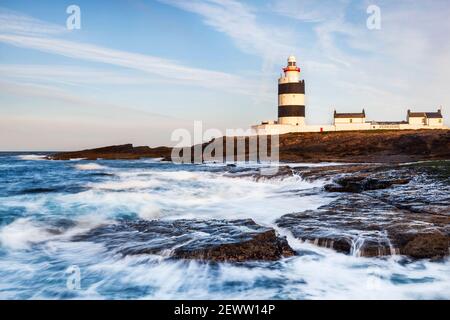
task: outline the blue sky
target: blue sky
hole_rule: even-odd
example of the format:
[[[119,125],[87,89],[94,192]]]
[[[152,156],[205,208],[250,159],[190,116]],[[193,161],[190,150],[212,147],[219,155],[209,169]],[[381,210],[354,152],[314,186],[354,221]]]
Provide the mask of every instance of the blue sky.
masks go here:
[[[106,1],[0,0],[0,150],[67,150],[130,142],[139,145],[169,145],[172,131],[178,128],[192,129],[194,120],[202,120],[205,128],[246,128],[263,120],[275,119],[277,110],[276,81],[288,55],[296,54],[307,88],[307,124],[331,123],[332,111],[360,111],[364,106],[369,120],[404,120],[408,108],[420,111],[434,111],[441,105],[448,122],[450,67],[450,23],[450,4],[445,0],[424,1],[282,0],[254,1],[220,0],[191,1],[177,0],[122,0]],[[81,9],[81,29],[69,31],[66,27],[66,7],[76,3]],[[367,7],[374,4],[381,8],[381,30],[371,30],[366,27]]]

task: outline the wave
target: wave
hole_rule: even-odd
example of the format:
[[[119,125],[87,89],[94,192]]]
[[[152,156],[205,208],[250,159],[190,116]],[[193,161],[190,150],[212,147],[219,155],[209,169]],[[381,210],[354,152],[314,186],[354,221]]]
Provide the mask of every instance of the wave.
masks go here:
[[[35,224],[30,219],[26,218],[20,218],[10,223],[12,224],[7,225],[0,229],[0,242],[2,246],[12,249],[27,249],[31,244],[36,243],[47,240],[51,237],[51,234]]]
[[[365,259],[350,257],[330,251],[316,249],[317,247],[304,245],[300,256],[282,260],[277,262],[254,262],[238,264],[222,263],[218,265],[191,261],[176,261],[152,255],[134,256],[118,259],[98,249],[86,253],[97,263],[90,263],[83,272],[93,275],[100,275],[88,289],[79,293],[84,298],[109,298],[129,299],[126,290],[117,290],[119,282],[121,288],[135,288],[137,297],[144,299],[189,299],[194,296],[199,299],[369,299],[449,299],[448,282],[450,278],[450,260],[440,264],[429,262],[417,262],[401,265],[396,258],[382,259]],[[79,247],[72,247],[73,257],[65,257],[78,261],[75,251],[81,248],[81,243]],[[44,295],[39,298],[50,298]]]
[[[35,161],[46,160],[46,156],[44,155],[28,154],[30,155],[21,155],[17,156],[20,160],[31,161]]]
[[[94,189],[108,190],[117,191],[124,191],[140,189],[153,188],[158,186],[162,183],[152,180],[119,180],[117,181],[109,181],[100,183],[96,183],[91,185]]]
[[[232,178],[222,174],[203,171],[162,171],[136,170],[131,172],[116,172],[115,178],[104,181],[89,183],[90,191],[64,196],[57,199],[59,204],[63,203],[65,207],[77,207],[77,204],[83,204],[82,210],[104,213],[111,217],[134,214],[144,219],[157,218],[177,219],[182,218],[217,219],[230,219],[251,218],[263,224],[267,224],[275,220],[284,214],[303,210],[314,209],[321,205],[328,203],[330,200],[319,195],[305,195],[300,193],[322,185],[320,182],[309,183],[296,176],[280,179],[270,179],[257,181],[251,178]]]
[[[78,170],[88,171],[91,170],[103,170],[108,168],[105,166],[100,165],[96,163],[88,163],[86,164],[79,164],[75,165],[75,168]]]

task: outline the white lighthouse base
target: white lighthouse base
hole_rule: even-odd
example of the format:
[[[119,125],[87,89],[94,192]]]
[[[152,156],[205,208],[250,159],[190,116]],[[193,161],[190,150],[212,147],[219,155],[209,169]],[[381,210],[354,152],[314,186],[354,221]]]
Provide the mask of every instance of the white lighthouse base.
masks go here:
[[[379,130],[408,130],[431,129],[448,129],[446,126],[440,125],[412,124],[404,123],[397,123],[387,124],[372,122],[368,122],[364,123],[345,124],[323,125],[291,125],[272,123],[264,123],[259,125],[255,125],[251,127],[255,134],[262,135],[271,135],[301,132],[320,132],[343,131]]]

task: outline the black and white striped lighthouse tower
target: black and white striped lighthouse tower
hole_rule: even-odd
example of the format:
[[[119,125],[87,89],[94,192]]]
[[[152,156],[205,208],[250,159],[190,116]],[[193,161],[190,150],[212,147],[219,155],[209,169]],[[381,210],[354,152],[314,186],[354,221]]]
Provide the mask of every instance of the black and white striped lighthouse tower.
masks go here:
[[[302,126],[305,125],[305,85],[304,80],[300,80],[300,69],[296,63],[296,59],[293,55],[288,58],[288,63],[287,67],[283,68],[284,76],[280,77],[278,87],[278,124],[282,124]]]

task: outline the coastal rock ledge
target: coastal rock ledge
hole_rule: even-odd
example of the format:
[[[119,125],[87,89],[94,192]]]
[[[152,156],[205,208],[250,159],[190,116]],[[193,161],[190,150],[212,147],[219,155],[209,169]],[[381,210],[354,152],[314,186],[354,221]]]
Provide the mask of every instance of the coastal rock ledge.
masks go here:
[[[97,227],[84,234],[75,236],[72,241],[86,241],[102,243],[109,249],[123,255],[159,254],[178,259],[192,259],[221,262],[225,261],[232,262],[240,262],[256,260],[273,261],[295,255],[295,251],[289,246],[285,238],[278,237],[274,229],[261,226],[250,219],[232,220],[184,220],[167,221],[157,220],[150,221],[142,220],[122,221],[114,224]]]
[[[375,131],[351,131],[316,133],[292,133],[279,136],[279,152],[280,160],[284,162],[318,162],[395,163],[410,162],[424,160],[441,160],[450,158],[450,130],[391,130]],[[57,153],[48,156],[48,159],[55,160],[85,159],[90,160],[104,159],[113,160],[129,160],[147,158],[163,158],[171,162],[172,148],[168,147],[151,148],[146,146],[135,147],[131,144],[126,144],[79,151]],[[224,137],[214,140],[218,145],[223,144],[223,150],[227,149]],[[249,156],[249,142],[247,136],[244,154],[238,156]],[[207,147],[208,143],[204,143],[201,147],[203,151]],[[237,149],[232,152],[237,155]],[[197,147],[193,146],[191,152]]]

